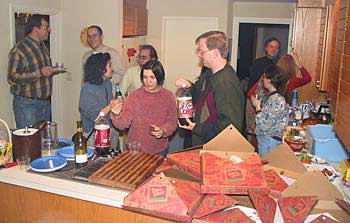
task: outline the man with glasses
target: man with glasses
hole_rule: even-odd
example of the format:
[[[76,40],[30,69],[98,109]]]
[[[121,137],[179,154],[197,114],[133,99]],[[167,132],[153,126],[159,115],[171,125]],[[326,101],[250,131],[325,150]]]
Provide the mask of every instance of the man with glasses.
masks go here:
[[[25,26],[25,38],[16,44],[11,50],[9,54],[8,73],[7,79],[10,86],[10,91],[13,96],[13,108],[17,128],[21,128],[35,124],[37,121],[42,120],[50,121],[51,117],[51,109],[50,98],[52,93],[53,75],[59,73],[56,69],[51,67],[51,61],[48,50],[45,46],[44,41],[48,39],[50,31],[49,23],[45,19],[44,15],[34,14],[29,17]]]
[[[195,110],[194,122],[186,118],[188,125],[179,125],[179,127],[192,131],[191,141],[192,145],[186,143],[186,147],[191,146],[201,145],[206,143],[216,136],[229,125],[232,124],[240,131],[242,131],[243,121],[244,95],[237,76],[233,68],[227,63],[228,47],[228,43],[226,35],[222,32],[218,31],[209,31],[199,36],[196,40],[198,47],[198,56],[203,64],[207,69],[203,69],[201,74],[197,81],[193,84],[188,80],[183,78],[178,78],[175,85],[179,88],[183,86],[190,89]]]
[[[98,53],[109,53],[111,57],[112,67],[113,71],[112,76],[112,85],[119,84],[124,74],[124,70],[123,70],[121,61],[121,57],[118,51],[110,47],[103,44],[103,37],[104,39],[102,28],[96,25],[93,25],[88,27],[87,32],[87,40],[91,48],[91,50],[90,50],[83,55],[82,68],[82,83],[84,80],[84,65],[88,57],[89,57],[93,54]]]
[[[122,79],[121,84],[121,92],[124,96],[125,95],[129,94],[131,91],[135,90],[141,86],[142,84],[140,77],[141,67],[151,60],[158,60],[158,57],[157,52],[152,45],[141,45],[139,48],[139,54],[137,58],[138,65],[128,68],[128,69]]]

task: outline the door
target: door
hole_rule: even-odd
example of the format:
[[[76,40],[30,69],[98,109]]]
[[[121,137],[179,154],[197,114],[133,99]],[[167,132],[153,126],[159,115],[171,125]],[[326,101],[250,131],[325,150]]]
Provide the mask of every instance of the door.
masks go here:
[[[199,64],[199,59],[196,54],[197,47],[195,43],[196,38],[201,34],[208,31],[218,30],[218,17],[165,17],[163,20],[163,42],[162,53],[163,51],[161,62],[163,63],[166,74],[165,87],[175,92],[176,91],[175,82],[177,78],[182,77],[194,81],[199,76],[201,68]]]

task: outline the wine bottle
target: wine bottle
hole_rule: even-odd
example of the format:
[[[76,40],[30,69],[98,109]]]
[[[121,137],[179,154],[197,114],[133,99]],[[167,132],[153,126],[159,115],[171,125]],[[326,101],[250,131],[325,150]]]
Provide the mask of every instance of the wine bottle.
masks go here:
[[[87,152],[87,141],[85,137],[83,135],[82,123],[81,121],[77,121],[77,130],[76,134],[72,137],[74,144],[74,150],[75,164],[77,168],[82,167],[86,165],[88,161]]]

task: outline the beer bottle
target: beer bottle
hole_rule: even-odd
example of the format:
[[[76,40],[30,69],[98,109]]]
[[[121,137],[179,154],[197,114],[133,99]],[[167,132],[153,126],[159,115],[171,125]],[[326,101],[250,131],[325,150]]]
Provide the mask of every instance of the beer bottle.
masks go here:
[[[120,90],[120,87],[117,83],[115,86],[115,99],[118,99],[123,100],[123,98],[122,94]]]
[[[186,86],[184,83],[181,88],[178,90],[177,95],[178,116],[179,121],[181,125],[188,125],[186,118],[189,118],[192,122],[193,120],[193,112],[192,97],[190,93],[186,88]]]
[[[77,131],[73,137],[72,137],[74,144],[74,150],[75,164],[77,168],[82,167],[86,165],[88,161],[87,148],[87,141],[85,137],[83,135],[82,123],[81,121],[77,121]]]

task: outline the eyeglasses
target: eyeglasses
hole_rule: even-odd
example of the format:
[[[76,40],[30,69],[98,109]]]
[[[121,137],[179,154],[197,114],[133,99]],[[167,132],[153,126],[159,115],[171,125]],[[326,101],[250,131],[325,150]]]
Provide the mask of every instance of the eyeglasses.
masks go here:
[[[45,30],[47,30],[51,27],[49,26],[41,26],[40,29]]]
[[[137,56],[137,59],[140,60],[146,60],[151,58],[147,56],[146,56]]]

